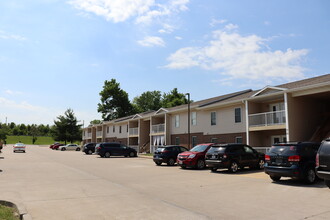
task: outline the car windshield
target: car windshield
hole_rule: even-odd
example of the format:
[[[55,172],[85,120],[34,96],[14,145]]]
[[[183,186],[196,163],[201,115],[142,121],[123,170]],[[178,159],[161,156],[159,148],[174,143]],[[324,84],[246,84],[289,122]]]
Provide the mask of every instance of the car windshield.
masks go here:
[[[296,154],[297,150],[297,147],[292,145],[280,145],[276,146],[272,146],[268,153],[268,154],[285,155],[291,155]]]
[[[24,146],[24,144],[22,143],[17,143],[14,145],[19,147],[20,146]]]
[[[208,151],[208,153],[224,153],[226,149],[226,147],[218,146],[212,146]]]
[[[209,145],[198,145],[196,146],[189,151],[193,152],[202,152],[206,150],[208,146]]]
[[[162,152],[167,148],[163,147],[158,147],[157,150],[158,152]]]

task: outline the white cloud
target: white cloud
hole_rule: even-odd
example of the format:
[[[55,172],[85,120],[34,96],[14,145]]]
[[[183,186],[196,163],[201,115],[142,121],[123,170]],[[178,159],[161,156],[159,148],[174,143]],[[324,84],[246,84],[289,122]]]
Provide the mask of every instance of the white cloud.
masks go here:
[[[163,24],[163,28],[158,31],[160,33],[172,33],[174,31],[174,27],[168,24]]]
[[[230,31],[232,28],[236,30],[239,26],[233,25],[228,26],[222,30],[213,31],[213,39],[209,42],[207,46],[201,47],[188,47],[179,49],[168,57],[169,64],[164,67],[174,69],[181,69],[194,67],[198,67],[207,70],[218,71],[222,74],[232,79],[247,79],[256,80],[285,79],[303,78],[304,69],[300,64],[302,58],[309,52],[305,49],[295,50],[289,48],[285,51],[277,50],[271,51],[266,43],[270,41],[259,36],[255,35],[242,36],[236,32]]]
[[[167,1],[162,4],[155,0],[72,0],[68,2],[77,9],[98,15],[104,17],[106,20],[115,22],[116,23],[125,21],[129,19],[134,19],[138,23],[147,23],[152,21],[153,19],[171,15],[178,12],[187,10],[188,9],[186,5],[189,3],[189,0],[173,0]]]
[[[25,41],[26,39],[25,37],[15,34],[8,33],[4,31],[0,30],[0,39],[10,40]]]
[[[178,40],[182,40],[183,38],[179,36],[175,36],[175,39]]]
[[[153,36],[148,36],[146,37],[142,40],[138,41],[139,44],[146,47],[150,47],[159,46],[164,47],[165,45],[165,43],[163,39],[159,37]]]
[[[7,89],[5,92],[6,94],[11,95],[19,95],[23,94],[23,93],[19,91],[15,91]]]
[[[218,24],[223,24],[227,22],[227,20],[223,19],[217,20],[219,19],[212,19],[210,25],[211,26],[213,27],[217,25]]]

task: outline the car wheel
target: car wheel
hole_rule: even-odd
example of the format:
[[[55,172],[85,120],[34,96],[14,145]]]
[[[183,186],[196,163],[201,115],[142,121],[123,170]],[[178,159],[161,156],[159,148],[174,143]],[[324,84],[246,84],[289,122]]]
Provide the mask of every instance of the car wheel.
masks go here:
[[[66,149],[67,148],[62,148],[61,151],[65,151]]]
[[[173,166],[175,164],[175,160],[172,158],[170,158],[167,163],[168,166]]]
[[[181,165],[182,170],[183,169],[186,169],[186,166],[185,165]]]
[[[270,175],[270,177],[274,182],[275,180],[275,182],[280,180],[281,178],[281,176],[274,175]]]
[[[230,172],[235,173],[238,171],[238,167],[239,167],[237,163],[238,162],[233,161],[230,163],[229,170]]]
[[[156,165],[159,166],[163,163],[161,162],[155,162]]]
[[[134,157],[135,155],[135,153],[134,152],[130,152],[129,155],[129,157]]]
[[[80,148],[76,148],[76,151],[80,151]]]
[[[92,150],[88,150],[87,153],[88,154],[92,154],[94,152]]]
[[[109,158],[111,156],[110,152],[106,152],[104,155],[104,157]]]
[[[313,184],[315,182],[316,178],[316,174],[314,169],[312,168],[308,168],[306,174],[305,178],[305,182],[309,184]]]
[[[265,161],[262,159],[260,159],[258,165],[258,169],[264,169]]]
[[[205,161],[201,160],[198,160],[197,163],[196,168],[199,169],[204,169],[205,167]]]
[[[330,180],[324,180],[325,184],[330,188]]]
[[[216,172],[217,170],[217,168],[216,167],[212,167],[211,170],[212,172]]]

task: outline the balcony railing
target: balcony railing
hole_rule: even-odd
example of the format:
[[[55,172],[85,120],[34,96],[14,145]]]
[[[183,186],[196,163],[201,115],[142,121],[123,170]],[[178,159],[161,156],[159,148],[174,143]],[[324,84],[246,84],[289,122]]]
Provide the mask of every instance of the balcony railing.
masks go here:
[[[138,127],[134,128],[129,128],[129,135],[138,135],[139,134],[138,129]]]
[[[165,131],[165,124],[160,124],[156,125],[152,125],[152,131],[150,132],[155,133],[164,133]]]
[[[92,135],[92,133],[88,133],[84,135],[83,134],[83,139],[91,139]]]
[[[96,137],[102,137],[102,131],[97,131],[96,133]]]
[[[278,111],[262,113],[254,114],[249,115],[249,125],[250,127],[263,126],[268,126],[285,124],[286,123],[286,119],[285,110],[281,110],[283,111]]]

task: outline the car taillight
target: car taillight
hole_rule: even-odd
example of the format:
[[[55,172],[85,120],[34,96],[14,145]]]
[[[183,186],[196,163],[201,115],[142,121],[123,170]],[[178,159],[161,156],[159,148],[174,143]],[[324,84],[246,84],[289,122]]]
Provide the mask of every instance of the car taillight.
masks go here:
[[[300,156],[299,155],[295,155],[293,156],[289,156],[288,161],[291,162],[299,162],[300,160]]]
[[[270,156],[269,155],[265,155],[265,161],[270,161]]]
[[[168,150],[164,150],[164,151],[161,152],[163,153],[169,153],[169,151]]]
[[[319,167],[319,153],[317,153],[316,158],[316,167]]]

